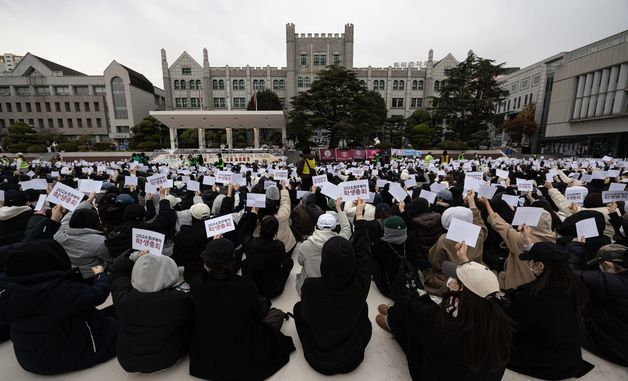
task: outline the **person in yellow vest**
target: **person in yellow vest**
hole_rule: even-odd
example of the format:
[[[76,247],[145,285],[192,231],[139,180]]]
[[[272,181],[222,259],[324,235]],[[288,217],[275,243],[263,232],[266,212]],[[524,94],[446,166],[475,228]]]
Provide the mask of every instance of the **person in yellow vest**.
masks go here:
[[[297,173],[301,180],[301,189],[309,191],[312,186],[312,177],[315,173],[316,162],[310,148],[308,146],[302,150],[302,154],[301,159],[297,162],[296,167]]]
[[[433,159],[431,152],[428,152],[424,159],[425,164],[429,166],[431,163]]]
[[[16,162],[17,162],[16,169],[18,171],[24,172],[24,173],[28,170],[29,164],[29,162],[25,160],[24,155],[21,153],[17,153],[17,157]]]
[[[450,159],[447,150],[444,150],[441,155],[440,162],[442,164],[448,164]]]

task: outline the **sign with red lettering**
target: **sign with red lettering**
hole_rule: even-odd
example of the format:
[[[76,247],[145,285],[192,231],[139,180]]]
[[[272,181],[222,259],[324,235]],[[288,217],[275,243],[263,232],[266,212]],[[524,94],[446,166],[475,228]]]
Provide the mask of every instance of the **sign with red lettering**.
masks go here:
[[[222,216],[211,219],[205,221],[206,233],[208,238],[209,238],[235,230],[235,225],[231,213],[226,215]]]
[[[165,240],[165,235],[163,234],[148,230],[142,229],[133,228],[132,231],[133,240],[132,243],[132,248],[136,250],[147,250],[150,254],[160,256],[162,252]]]
[[[51,191],[48,197],[48,202],[61,205],[66,209],[71,211],[75,210],[85,195],[81,191],[67,186],[59,182],[58,182]]]

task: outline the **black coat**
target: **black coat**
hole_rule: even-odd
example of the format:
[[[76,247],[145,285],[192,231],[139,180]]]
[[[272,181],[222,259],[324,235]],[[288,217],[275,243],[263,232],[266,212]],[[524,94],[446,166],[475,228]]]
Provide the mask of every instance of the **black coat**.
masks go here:
[[[257,215],[252,212],[243,216],[239,224],[243,237],[242,244],[246,259],[242,261],[242,267],[243,275],[251,277],[255,282],[259,290],[260,295],[270,299],[274,298],[282,293],[287,279],[293,266],[293,260],[286,254],[284,243],[278,240],[273,240],[261,238],[256,238],[252,236],[256,226],[257,219]]]
[[[350,372],[359,366],[363,359],[365,349],[370,340],[372,328],[368,315],[368,306],[366,302],[370,287],[371,275],[369,260],[370,248],[368,233],[363,221],[356,221],[352,251],[348,241],[338,237],[332,238],[323,248],[321,267],[321,278],[306,278],[301,290],[302,301],[294,306],[295,323],[303,347],[305,358],[313,369],[327,375]]]
[[[582,359],[580,344],[580,339],[582,332],[576,308],[576,299],[573,291],[567,292],[567,285],[563,282],[554,282],[548,287],[532,296],[532,291],[538,279],[509,292],[511,316],[515,322],[515,330],[511,353],[511,357],[508,368],[516,372],[543,379],[554,380],[582,376],[594,367]]]
[[[33,214],[33,210],[29,209],[25,211],[14,216],[14,217],[4,220],[0,220],[0,246],[7,245],[13,243],[20,242],[23,238],[27,226],[30,218]]]
[[[194,219],[193,218],[192,225],[184,225],[174,239],[174,243],[172,259],[180,266],[184,266],[184,278],[186,282],[191,283],[193,276],[197,273],[203,271],[203,263],[201,258],[201,254],[205,248],[206,244],[212,239],[207,238],[206,228],[203,221]]]
[[[296,349],[291,338],[282,334],[279,330],[261,321],[265,317],[255,283],[249,278],[232,274],[223,279],[203,271],[195,276],[191,284],[191,292],[194,298],[195,316],[195,331],[192,336],[190,351],[190,375],[215,381],[232,380],[260,380],[268,378],[289,362],[289,354]]]
[[[193,317],[193,306],[191,294],[175,289],[167,289],[156,292],[143,293],[133,288],[131,281],[131,274],[134,263],[125,254],[116,258],[111,269],[111,288],[114,306],[119,320],[117,351],[118,360],[123,369],[129,372],[153,372],[167,368],[173,365],[187,353],[188,349]]]
[[[17,360],[24,369],[33,373],[47,375],[56,374],[88,368],[115,357],[117,323],[95,308],[106,300],[109,293],[108,277],[105,273],[94,277],[94,284],[90,286],[84,283],[80,274],[53,271],[14,277],[0,275],[0,289],[5,290],[0,297],[0,320],[7,321],[11,328],[11,336]]]

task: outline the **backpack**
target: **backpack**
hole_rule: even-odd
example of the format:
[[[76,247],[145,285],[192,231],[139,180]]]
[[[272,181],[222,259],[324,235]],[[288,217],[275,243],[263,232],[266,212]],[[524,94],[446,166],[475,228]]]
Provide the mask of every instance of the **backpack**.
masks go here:
[[[405,244],[403,255],[401,255],[389,244],[389,245],[393,251],[399,257],[399,263],[397,271],[392,281],[391,288],[392,297],[395,298],[400,293],[405,290],[413,290],[415,291],[423,287],[422,283],[418,275],[417,269],[414,266],[407,258],[405,254]]]

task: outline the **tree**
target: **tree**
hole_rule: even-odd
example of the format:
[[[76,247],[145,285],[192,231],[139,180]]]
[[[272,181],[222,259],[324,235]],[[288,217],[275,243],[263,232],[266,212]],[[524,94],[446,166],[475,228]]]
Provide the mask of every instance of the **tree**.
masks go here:
[[[132,135],[130,139],[129,146],[132,149],[140,149],[151,150],[157,148],[169,147],[170,145],[169,130],[156,119],[151,116],[145,118],[131,129]]]
[[[379,131],[385,120],[387,112],[385,103],[378,92],[367,89],[357,78],[355,72],[338,65],[333,65],[318,73],[319,78],[314,81],[310,89],[292,98],[292,110],[290,114],[290,137],[294,136],[300,140],[302,145],[304,137],[308,141],[315,129],[325,129],[329,131],[329,147],[336,147],[341,138],[348,138],[352,144],[361,144]]]
[[[265,89],[256,93],[257,106],[257,111],[268,110],[281,110],[283,109],[279,98],[276,93],[269,89]],[[256,107],[253,101],[252,97],[247,106],[247,110],[251,111],[256,109]]]
[[[426,123],[421,123],[423,124],[418,124],[411,128],[409,137],[412,144],[414,148],[431,148],[433,144],[433,129]]]
[[[31,127],[27,124],[22,122],[17,122],[8,127],[8,133],[4,139],[4,143],[10,152],[43,152],[45,148],[41,136]]]
[[[523,140],[524,136],[531,137],[538,128],[538,126],[535,120],[535,104],[531,103],[523,107],[523,109],[514,118],[504,121],[499,127],[509,134],[512,142],[520,142]]]
[[[508,91],[501,89],[495,77],[503,73],[503,64],[495,65],[493,60],[481,58],[470,52],[465,61],[460,62],[457,66],[446,70],[447,79],[442,81],[439,95],[433,98],[435,112],[448,123],[453,134],[450,138],[454,138],[463,141],[468,141],[473,134],[481,130],[487,130],[495,116],[495,104],[500,102],[508,96]],[[473,139],[477,142],[483,139]]]
[[[180,148],[199,148],[198,139],[198,129],[186,129],[180,134],[179,139],[179,144]]]

